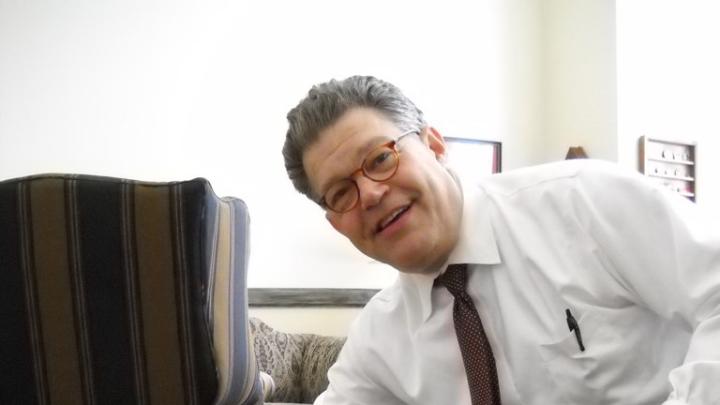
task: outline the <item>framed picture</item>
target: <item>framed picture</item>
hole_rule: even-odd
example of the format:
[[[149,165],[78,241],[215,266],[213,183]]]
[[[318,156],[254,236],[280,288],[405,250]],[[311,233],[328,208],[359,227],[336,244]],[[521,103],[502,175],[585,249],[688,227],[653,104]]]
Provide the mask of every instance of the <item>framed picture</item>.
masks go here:
[[[488,175],[501,172],[502,166],[501,142],[472,139],[467,138],[445,137],[448,150],[448,163],[465,177],[473,181],[477,180]]]

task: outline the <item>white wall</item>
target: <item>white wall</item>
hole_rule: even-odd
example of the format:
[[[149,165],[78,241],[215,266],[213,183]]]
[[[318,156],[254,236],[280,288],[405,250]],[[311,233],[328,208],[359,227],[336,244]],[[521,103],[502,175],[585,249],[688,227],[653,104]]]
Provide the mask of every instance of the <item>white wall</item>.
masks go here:
[[[249,286],[254,287],[382,287],[394,280],[395,272],[360,255],[325,223],[321,211],[294,191],[286,177],[280,152],[286,128],[285,115],[315,82],[357,74],[372,74],[396,83],[425,110],[428,119],[446,135],[502,140],[507,134],[505,104],[500,101],[509,79],[502,79],[501,58],[503,9],[497,1],[436,2],[368,0],[358,4],[326,0],[301,1],[118,1],[20,2],[0,0],[0,179],[42,172],[78,172],[151,180],[175,180],[203,176],[210,180],[218,194],[240,196],[249,204],[252,220]],[[523,165],[523,150],[505,148],[505,158],[516,166]],[[512,132],[521,136],[535,128],[524,127]]]
[[[373,74],[398,84],[425,112],[430,122],[448,136],[502,140],[504,170],[563,158],[568,146],[583,145],[590,155],[637,167],[636,139],[641,135],[699,140],[699,204],[718,206],[720,183],[710,176],[719,173],[718,106],[718,13],[714,2],[697,0],[639,0],[624,2],[601,0],[369,1],[354,3],[327,0],[209,1],[119,1],[19,2],[0,0],[0,179],[42,172],[81,172],[151,180],[174,180],[202,176],[210,179],[218,194],[239,196],[247,201],[252,215],[250,287],[383,287],[394,279],[395,272],[362,256],[325,223],[321,211],[293,190],[285,174],[280,152],[286,128],[285,114],[315,82],[357,74]]]
[[[497,37],[501,44],[502,78],[502,139],[505,152],[504,169],[510,169],[564,159],[569,147],[582,145],[590,157],[617,161],[615,34],[615,0],[508,0],[501,3],[500,24],[501,34]]]
[[[542,162],[542,144],[541,137],[543,125],[541,83],[542,73],[540,69],[542,41],[541,1],[508,0],[500,2],[498,7],[499,33],[496,39],[500,45],[499,59],[501,63],[501,71],[499,77],[501,81],[501,91],[498,98],[501,107],[499,112],[502,138],[503,160],[503,171],[509,170]]]
[[[590,158],[617,161],[617,122],[615,40],[615,1],[601,0],[547,0],[542,2],[543,13],[541,81],[543,99],[542,108],[544,120],[542,143],[543,161],[563,160],[570,146],[582,146]]]
[[[637,0],[617,3],[618,79],[618,142],[620,163],[637,169],[637,140],[642,135],[654,137],[697,142],[697,203],[717,215],[717,208],[720,204],[720,90],[720,54],[719,50],[720,30],[720,3],[707,0]]]

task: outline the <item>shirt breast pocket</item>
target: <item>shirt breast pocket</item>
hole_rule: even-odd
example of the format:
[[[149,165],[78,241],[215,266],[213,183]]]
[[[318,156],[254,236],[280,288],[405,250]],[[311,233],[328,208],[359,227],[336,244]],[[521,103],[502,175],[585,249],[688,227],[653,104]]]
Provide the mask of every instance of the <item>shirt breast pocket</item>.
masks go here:
[[[540,345],[540,353],[544,361],[544,365],[554,381],[560,398],[564,399],[567,405],[581,404],[590,405],[612,403],[608,401],[607,390],[612,379],[612,366],[618,367],[617,361],[625,362],[629,359],[618,359],[618,339],[617,332],[606,322],[605,315],[595,312],[586,312],[577,320],[585,350],[581,350],[577,337],[574,332],[569,332],[560,340]]]

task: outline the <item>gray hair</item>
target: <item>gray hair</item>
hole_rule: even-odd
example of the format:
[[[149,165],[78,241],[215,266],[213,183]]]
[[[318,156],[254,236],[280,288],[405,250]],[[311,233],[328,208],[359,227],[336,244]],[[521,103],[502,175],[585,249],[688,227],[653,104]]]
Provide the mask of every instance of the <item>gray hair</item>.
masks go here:
[[[296,189],[315,202],[308,178],[303,165],[303,154],[318,138],[320,132],[334,123],[349,110],[358,107],[366,107],[375,109],[396,125],[401,131],[420,130],[426,126],[422,111],[394,85],[371,76],[353,76],[340,81],[333,80],[313,86],[306,97],[287,114],[289,125],[283,149],[283,155],[288,176]]]

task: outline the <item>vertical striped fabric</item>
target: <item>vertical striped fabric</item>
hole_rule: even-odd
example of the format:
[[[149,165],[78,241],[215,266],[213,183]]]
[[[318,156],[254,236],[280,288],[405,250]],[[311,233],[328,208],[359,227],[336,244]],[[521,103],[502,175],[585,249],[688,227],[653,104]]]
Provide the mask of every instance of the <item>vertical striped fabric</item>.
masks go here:
[[[165,183],[153,183],[83,175],[40,175],[0,182],[0,392],[0,404],[93,404],[102,405],[125,404],[186,405],[219,404],[260,404],[262,394],[254,354],[249,342],[246,287],[249,219],[246,205],[238,199],[216,197],[206,179]]]

